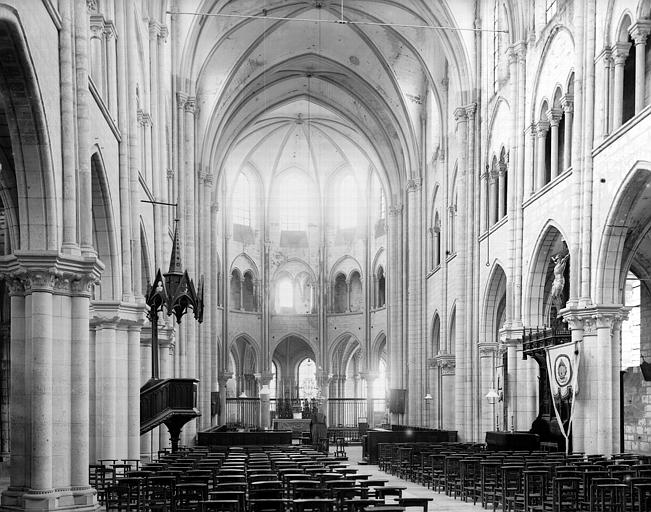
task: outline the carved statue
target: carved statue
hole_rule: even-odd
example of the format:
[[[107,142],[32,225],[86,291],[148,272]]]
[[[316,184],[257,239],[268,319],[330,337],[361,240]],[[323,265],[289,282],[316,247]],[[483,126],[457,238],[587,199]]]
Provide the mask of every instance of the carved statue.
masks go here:
[[[564,306],[563,290],[565,284],[564,273],[568,258],[569,258],[569,252],[563,255],[559,253],[551,258],[551,259],[554,264],[554,270],[553,268],[554,278],[551,290],[551,297],[552,303],[559,309]]]

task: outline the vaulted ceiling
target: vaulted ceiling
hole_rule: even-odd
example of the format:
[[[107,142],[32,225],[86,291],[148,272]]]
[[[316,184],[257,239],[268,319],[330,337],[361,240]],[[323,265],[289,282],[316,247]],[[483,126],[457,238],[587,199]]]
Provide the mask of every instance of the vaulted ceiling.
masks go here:
[[[179,60],[178,85],[195,90],[201,113],[198,129],[201,165],[218,175],[248,166],[260,171],[264,185],[290,165],[303,169],[321,185],[342,166],[364,173],[376,169],[389,196],[399,193],[408,177],[419,174],[428,149],[423,147],[424,116],[437,117],[426,137],[434,142],[446,128],[440,112],[444,94],[462,95],[468,85],[464,33],[406,26],[458,26],[457,16],[465,25],[473,20],[473,1],[452,2],[455,12],[445,2],[415,1],[347,0],[343,3],[332,0],[190,0],[176,2],[177,19],[180,32],[186,35]]]

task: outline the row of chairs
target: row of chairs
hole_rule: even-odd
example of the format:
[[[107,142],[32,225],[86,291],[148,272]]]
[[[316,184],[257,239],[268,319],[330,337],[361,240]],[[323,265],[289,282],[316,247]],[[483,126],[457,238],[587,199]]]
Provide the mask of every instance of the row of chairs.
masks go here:
[[[630,454],[620,454],[610,458],[599,455],[574,454],[567,456],[561,453],[533,452],[489,452],[478,450],[477,446],[448,443],[406,443],[379,447],[381,469],[402,478],[416,482],[453,497],[480,503],[485,508],[491,507],[495,511],[499,505],[503,511],[547,511],[570,512],[575,511],[622,512],[651,510],[651,466],[647,457]]]
[[[384,500],[369,495],[369,490],[384,484],[384,480],[374,481],[341,463],[340,459],[333,458],[302,446],[269,447],[264,451],[252,451],[236,448],[220,453],[213,453],[199,449],[178,454],[162,454],[157,461],[119,475],[109,467],[101,465],[91,466],[91,480],[98,489],[98,496],[107,509],[128,512],[289,512],[305,512],[310,511],[329,512],[350,510],[354,512],[366,506],[385,504]]]

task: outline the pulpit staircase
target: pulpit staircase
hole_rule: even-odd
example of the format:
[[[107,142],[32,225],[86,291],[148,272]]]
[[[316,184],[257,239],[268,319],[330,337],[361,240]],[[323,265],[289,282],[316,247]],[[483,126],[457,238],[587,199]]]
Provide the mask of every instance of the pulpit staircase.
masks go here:
[[[140,389],[140,431],[141,435],[162,424],[166,425],[170,433],[173,453],[177,451],[181,429],[188,422],[201,415],[197,407],[197,388],[198,380],[190,378],[175,378],[173,379],[151,379]]]

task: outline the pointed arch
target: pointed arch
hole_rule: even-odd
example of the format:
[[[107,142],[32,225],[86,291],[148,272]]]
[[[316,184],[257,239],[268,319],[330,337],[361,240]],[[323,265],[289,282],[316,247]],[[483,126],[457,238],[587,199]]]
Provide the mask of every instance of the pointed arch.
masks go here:
[[[480,333],[480,341],[487,342],[497,342],[497,332],[501,327],[506,299],[507,279],[503,264],[499,260],[495,260],[490,271],[483,299],[483,313],[481,318]]]

